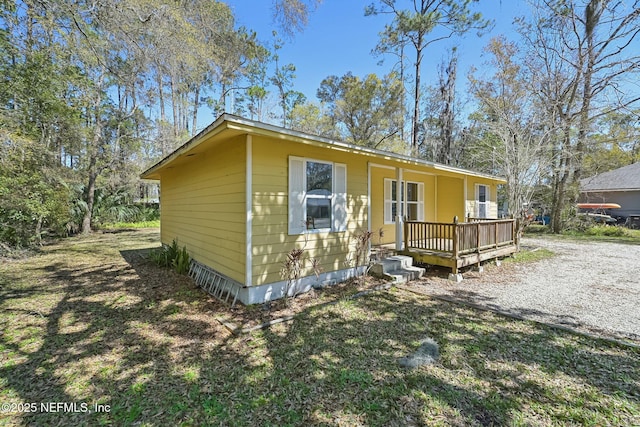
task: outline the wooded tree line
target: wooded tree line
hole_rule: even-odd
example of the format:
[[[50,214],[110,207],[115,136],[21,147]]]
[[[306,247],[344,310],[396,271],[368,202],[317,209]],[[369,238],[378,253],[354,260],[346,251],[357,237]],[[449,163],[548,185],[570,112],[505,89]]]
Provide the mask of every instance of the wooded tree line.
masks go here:
[[[536,191],[538,199],[546,197],[556,232],[562,228],[562,212],[574,199],[577,179],[639,160],[638,131],[640,118],[638,76],[640,69],[638,43],[640,0],[625,3],[605,0],[531,0],[533,15],[514,24],[521,39],[493,38],[487,47],[488,61],[461,76],[455,47],[441,64],[429,55],[431,45],[450,41],[470,31],[487,32],[493,24],[482,17],[478,0],[379,0],[364,10],[364,14],[388,16],[388,21],[371,53],[394,65],[388,74],[328,76],[321,83],[314,102],[295,89],[296,65],[281,61],[279,52],[286,40],[302,29],[320,0],[274,0],[273,9],[281,34],[261,35],[237,25],[231,9],[223,2],[204,0],[27,0],[0,2],[0,177],[0,241],[13,245],[37,244],[45,232],[63,233],[86,232],[99,223],[154,215],[132,203],[138,192],[138,173],[198,132],[198,117],[204,109],[216,116],[224,111],[370,147],[392,150],[439,162],[507,176],[508,211],[517,215]],[[439,69],[437,82],[426,84],[421,78],[425,66]],[[467,90],[462,98],[458,89],[464,80]]]
[[[264,108],[269,80],[281,89],[285,98],[291,97],[291,76],[281,70],[294,70],[292,65],[279,66],[273,76],[267,76],[267,68],[277,51],[258,39],[255,32],[236,25],[231,9],[223,2],[203,0],[25,0],[0,2],[0,107],[0,241],[13,245],[27,245],[39,242],[45,230],[59,234],[89,231],[102,222],[137,219],[151,213],[133,204],[138,191],[138,174],[146,167],[169,153],[198,131],[198,115],[204,107],[218,115],[226,110],[254,117],[276,119],[280,114],[275,110],[270,117]],[[296,0],[274,0],[274,7],[285,30],[302,27],[316,2]]]

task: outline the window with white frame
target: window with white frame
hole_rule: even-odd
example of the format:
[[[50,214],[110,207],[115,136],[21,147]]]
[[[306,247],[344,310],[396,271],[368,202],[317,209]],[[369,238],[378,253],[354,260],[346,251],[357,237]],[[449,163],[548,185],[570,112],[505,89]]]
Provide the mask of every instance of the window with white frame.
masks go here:
[[[289,162],[289,234],[299,234],[315,231],[345,231],[347,222],[346,209],[346,165],[318,160],[307,159],[291,156]]]
[[[476,184],[476,218],[488,218],[489,212],[489,201],[490,203],[489,187],[486,185],[480,184]]]
[[[416,182],[409,182],[401,181],[401,211],[404,217],[410,221],[424,221],[424,184]],[[398,210],[396,193],[397,189],[396,180],[385,178],[384,183],[384,220],[385,224],[390,224],[394,223]]]

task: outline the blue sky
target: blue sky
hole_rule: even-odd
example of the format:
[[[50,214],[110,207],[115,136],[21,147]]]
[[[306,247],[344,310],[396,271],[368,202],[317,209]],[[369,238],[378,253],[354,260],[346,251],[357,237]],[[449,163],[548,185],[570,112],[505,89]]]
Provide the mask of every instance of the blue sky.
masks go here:
[[[315,94],[322,80],[329,75],[342,75],[349,71],[358,76],[374,73],[381,75],[386,74],[393,64],[393,57],[375,57],[371,53],[378,40],[378,34],[390,20],[391,16],[364,17],[364,9],[373,0],[324,0],[310,16],[308,26],[291,40],[287,40],[280,54],[281,64],[292,63],[297,67],[294,89],[303,92],[310,101],[317,101]],[[495,27],[491,32],[480,38],[474,33],[470,33],[462,39],[441,41],[431,46],[426,53],[423,64],[425,84],[436,84],[437,69],[451,47],[456,46],[459,54],[458,81],[464,83],[469,66],[482,66],[482,49],[493,36],[504,34],[510,39],[515,39],[512,22],[514,17],[526,14],[529,7],[524,0],[481,0],[476,7],[486,18],[495,20]],[[276,29],[272,16],[272,2],[268,0],[227,0],[234,13],[237,23],[255,31],[263,42],[272,42],[272,30]],[[378,65],[379,59],[385,59],[383,66]]]

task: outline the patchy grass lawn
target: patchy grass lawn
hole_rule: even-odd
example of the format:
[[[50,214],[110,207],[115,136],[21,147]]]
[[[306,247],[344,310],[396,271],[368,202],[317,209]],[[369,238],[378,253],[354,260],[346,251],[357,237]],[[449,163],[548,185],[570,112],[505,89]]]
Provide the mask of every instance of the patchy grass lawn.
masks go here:
[[[555,257],[555,253],[545,248],[536,248],[532,250],[527,248],[521,248],[520,252],[514,254],[510,257],[505,258],[503,261],[508,264],[519,263],[527,263],[536,262],[550,258]]]
[[[148,248],[158,247],[158,231],[145,229],[70,239],[44,248],[41,254],[24,260],[4,261],[0,265],[0,405],[0,425],[186,425],[290,426],[299,425],[529,425],[640,425],[640,350],[600,341],[394,289],[328,305],[315,305],[302,310],[296,319],[253,334],[233,335],[216,320],[217,316],[249,318],[261,308],[233,312],[204,295],[189,279],[155,267],[143,258]],[[409,371],[398,366],[397,359],[414,351],[424,337],[432,337],[441,347],[437,364]],[[40,403],[75,403],[77,408],[52,406],[60,412],[43,412]],[[27,403],[37,403],[36,412],[23,412]],[[102,404],[102,411],[95,412],[95,404]]]
[[[105,224],[100,229],[107,230],[135,229],[144,228],[149,228],[160,227],[160,219],[154,220],[134,222],[119,222],[115,223]]]
[[[551,234],[549,226],[535,225],[531,225],[525,228],[525,237],[564,239],[579,241],[596,241],[616,243],[640,244],[640,230],[631,229],[621,226],[599,225],[595,225],[582,231],[570,230],[565,231],[560,234]]]

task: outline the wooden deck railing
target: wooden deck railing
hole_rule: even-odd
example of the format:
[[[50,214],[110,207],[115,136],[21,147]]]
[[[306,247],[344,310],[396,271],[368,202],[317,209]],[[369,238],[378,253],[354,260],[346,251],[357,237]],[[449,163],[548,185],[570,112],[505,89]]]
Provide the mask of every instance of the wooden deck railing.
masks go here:
[[[472,219],[468,222],[459,223],[455,217],[453,223],[440,223],[408,221],[404,223],[405,249],[419,249],[438,252],[452,253],[454,257],[485,250],[515,244],[516,232],[516,219],[492,220],[484,219],[480,220]]]

